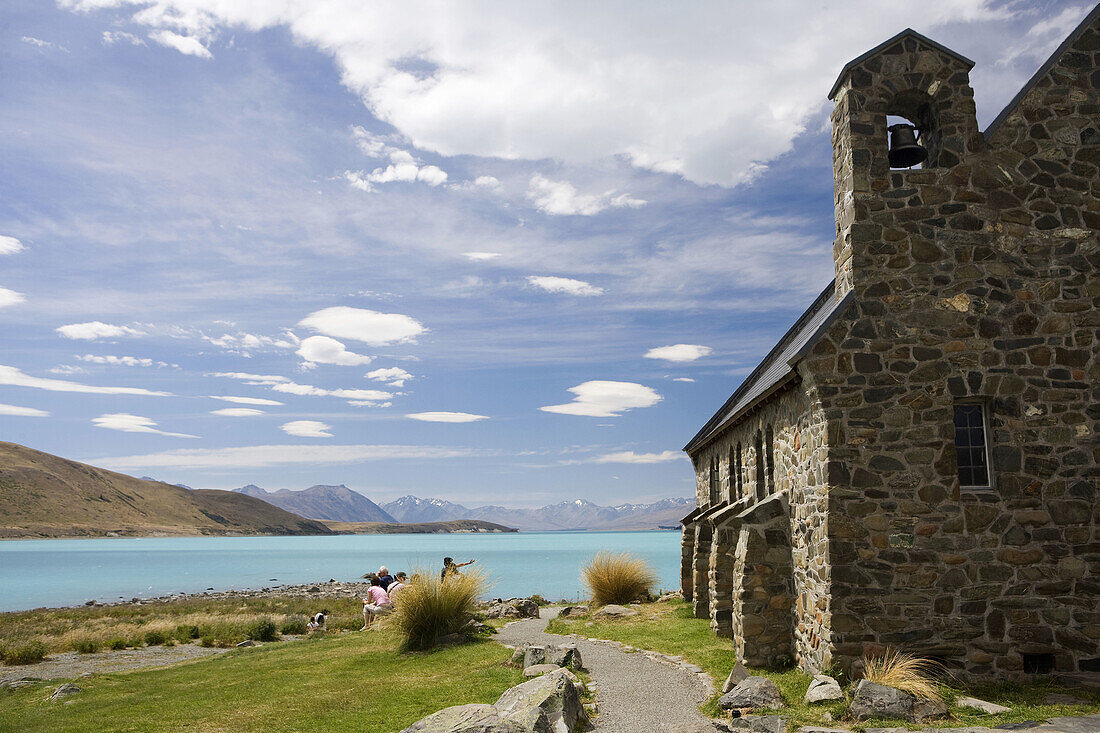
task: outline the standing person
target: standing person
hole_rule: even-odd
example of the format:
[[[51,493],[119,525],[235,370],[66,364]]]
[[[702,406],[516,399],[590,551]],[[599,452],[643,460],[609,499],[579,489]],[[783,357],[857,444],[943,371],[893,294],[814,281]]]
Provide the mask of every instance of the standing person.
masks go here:
[[[394,577],[390,575],[388,568],[383,565],[379,568],[378,575],[383,588],[388,590],[388,588],[394,581]]]
[[[474,563],[474,559],[472,559],[464,563],[455,564],[452,557],[445,557],[443,561],[444,562],[444,566],[441,572],[441,580],[445,580],[448,576],[460,574],[457,569]]]
[[[376,576],[371,578],[371,585],[368,589],[368,596],[363,598],[364,606],[363,610],[364,618],[364,625],[361,631],[371,628],[377,616],[389,614],[392,610],[392,603],[386,591],[382,588],[380,579]]]
[[[407,576],[405,572],[398,572],[395,576],[395,582],[386,588],[387,594],[389,596],[391,603],[396,603],[399,591],[407,585]]]

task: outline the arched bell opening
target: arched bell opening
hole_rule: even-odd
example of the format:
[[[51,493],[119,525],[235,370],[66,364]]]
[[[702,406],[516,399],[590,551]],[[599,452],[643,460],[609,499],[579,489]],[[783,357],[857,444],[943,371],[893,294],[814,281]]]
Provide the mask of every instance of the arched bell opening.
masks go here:
[[[940,151],[940,137],[932,98],[926,93],[914,90],[897,93],[887,106],[886,114],[887,146],[890,169],[934,168]]]

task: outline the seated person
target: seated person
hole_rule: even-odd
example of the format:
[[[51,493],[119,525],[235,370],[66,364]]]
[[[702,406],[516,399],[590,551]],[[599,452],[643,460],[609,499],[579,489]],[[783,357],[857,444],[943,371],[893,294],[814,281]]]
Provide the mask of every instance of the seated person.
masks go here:
[[[364,606],[363,610],[364,618],[364,625],[361,630],[366,630],[372,627],[374,622],[378,616],[389,614],[392,610],[393,606],[386,591],[382,588],[380,579],[376,576],[371,579],[371,585],[368,589],[368,596],[363,598]]]
[[[323,631],[326,627],[327,609],[312,616],[307,624],[307,629],[309,633],[319,629]]]
[[[399,591],[407,585],[407,574],[403,571],[396,574],[394,582],[389,585],[386,590],[391,602],[396,603],[396,597]]]
[[[389,585],[394,582],[394,577],[390,575],[388,568],[384,565],[379,568],[378,575],[384,589],[388,589]]]

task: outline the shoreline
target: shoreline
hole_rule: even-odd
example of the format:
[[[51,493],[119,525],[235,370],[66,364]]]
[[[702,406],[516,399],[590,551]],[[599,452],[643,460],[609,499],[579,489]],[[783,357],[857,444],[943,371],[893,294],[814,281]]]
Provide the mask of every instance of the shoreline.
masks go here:
[[[387,536],[404,535],[443,534],[476,535],[500,535],[558,533],[594,533],[659,532],[680,532],[682,528],[650,527],[642,528],[585,528],[528,530],[514,529],[507,531],[488,530],[484,531],[461,530],[445,532],[335,532],[331,534],[242,534],[238,533],[216,534],[181,534],[169,533],[125,534],[111,533],[99,535],[16,536],[0,536],[0,542],[64,540],[161,539],[201,539],[275,537],[334,537],[383,535]]]

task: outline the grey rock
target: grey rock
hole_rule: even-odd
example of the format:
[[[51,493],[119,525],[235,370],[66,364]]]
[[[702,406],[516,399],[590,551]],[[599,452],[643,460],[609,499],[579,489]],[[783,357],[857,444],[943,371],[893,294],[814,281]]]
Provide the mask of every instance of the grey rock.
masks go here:
[[[528,599],[511,599],[491,604],[481,613],[487,618],[537,618],[539,614],[537,603]]]
[[[750,715],[731,719],[727,724],[731,730],[746,730],[752,733],[783,733],[785,726],[785,719],[778,715],[758,716]]]
[[[252,639],[248,639],[237,644],[236,646],[239,648],[249,647],[256,646]]]
[[[807,703],[815,703],[843,699],[843,692],[838,682],[833,678],[826,675],[819,675],[815,675],[805,695],[804,700]]]
[[[727,693],[739,683],[749,676],[748,671],[739,660],[733,667],[722,688],[723,694]]]
[[[797,733],[852,733],[846,729],[835,729],[826,727],[814,726],[802,726],[798,728]]]
[[[1051,693],[1044,697],[1044,704],[1049,705],[1083,705],[1088,702],[1074,696],[1060,693]]]
[[[469,704],[447,708],[426,717],[406,728],[400,733],[523,733],[524,729],[520,724],[503,718],[500,713],[494,706],[487,704]]]
[[[590,607],[586,605],[578,605],[574,606],[567,606],[561,609],[558,614],[558,618],[566,618],[583,616],[589,612]]]
[[[524,669],[524,676],[529,678],[540,676],[540,675],[560,669],[560,666],[552,663],[543,663],[529,666]]]
[[[897,718],[914,722],[918,722],[946,714],[947,710],[945,705],[938,702],[918,700],[909,694],[899,690],[862,679],[857,687],[849,713],[856,720],[875,718]]]
[[[66,683],[59,686],[50,696],[49,700],[58,700],[82,692],[82,689],[74,684]]]
[[[667,602],[675,600],[682,600],[684,595],[679,591],[675,591],[661,595],[657,600],[657,602]]]
[[[977,710],[989,714],[995,714],[1009,712],[1010,708],[999,705],[971,697],[961,697],[955,702],[958,706]]]
[[[583,669],[583,664],[580,652],[575,643],[568,643],[551,647],[547,647],[547,661],[562,667],[571,667],[577,669]]]
[[[732,690],[721,697],[718,702],[718,708],[728,710],[736,708],[751,708],[755,709],[776,708],[783,706],[782,696],[776,684],[765,677],[755,676],[750,676],[736,685]]]
[[[866,728],[863,733],[908,733],[907,728],[897,727],[893,727],[889,728]]]
[[[563,668],[528,681],[506,691],[494,705],[502,717],[520,724],[522,730],[531,733],[572,733],[577,724],[588,720],[575,685],[576,677]]]
[[[543,664],[547,662],[547,650],[545,646],[539,645],[528,645],[523,649],[524,653],[522,663],[523,669],[535,665]]]
[[[1079,717],[1056,717],[1049,720],[1047,725],[1042,727],[1042,731],[1050,733],[1095,733],[1100,730],[1100,713]]]
[[[593,617],[608,618],[621,618],[630,617],[638,614],[639,611],[614,604],[609,604],[592,613]]]

